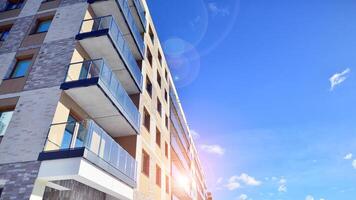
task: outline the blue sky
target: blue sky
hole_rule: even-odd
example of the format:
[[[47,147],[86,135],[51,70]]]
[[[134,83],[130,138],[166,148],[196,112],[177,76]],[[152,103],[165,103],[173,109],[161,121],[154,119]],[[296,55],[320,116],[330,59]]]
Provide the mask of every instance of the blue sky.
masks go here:
[[[347,0],[176,0],[148,0],[149,7],[172,70],[191,129],[197,134],[196,141],[203,162],[209,188],[218,200],[356,200],[356,194],[356,14],[356,1]]]

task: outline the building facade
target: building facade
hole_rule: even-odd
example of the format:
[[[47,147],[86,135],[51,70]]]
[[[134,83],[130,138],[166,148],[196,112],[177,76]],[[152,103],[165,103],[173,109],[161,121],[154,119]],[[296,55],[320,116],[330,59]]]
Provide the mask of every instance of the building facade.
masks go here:
[[[0,0],[0,90],[0,200],[14,199],[19,200],[55,199],[132,200],[208,199],[208,194],[200,161],[186,122],[170,72],[147,6],[146,1],[132,0]]]

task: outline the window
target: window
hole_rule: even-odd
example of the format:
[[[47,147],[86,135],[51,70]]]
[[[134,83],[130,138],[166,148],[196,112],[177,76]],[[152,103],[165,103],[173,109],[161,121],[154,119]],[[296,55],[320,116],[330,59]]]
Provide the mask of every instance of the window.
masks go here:
[[[155,40],[154,35],[154,34],[151,26],[149,26],[149,35],[152,42],[153,44],[154,42],[154,38]]]
[[[166,141],[165,144],[165,155],[167,159],[168,157],[168,152],[169,154],[168,149],[168,145]]]
[[[142,173],[149,177],[150,165],[150,157],[147,152],[143,150],[142,153]]]
[[[4,136],[9,124],[13,114],[13,111],[3,111],[5,112],[0,112],[0,136]]]
[[[1,197],[3,189],[4,188],[0,188],[0,197]]]
[[[52,19],[48,19],[46,20],[42,20],[38,21],[37,25],[36,26],[34,34],[39,33],[43,33],[48,31],[52,21]]]
[[[158,59],[161,66],[162,66],[162,58],[161,51],[158,51]]]
[[[4,41],[8,38],[9,32],[11,30],[3,30],[1,31],[0,32],[0,41]]]
[[[161,186],[161,169],[157,164],[156,166],[156,183],[160,188]]]
[[[162,83],[162,81],[161,77],[159,73],[159,71],[157,71],[157,82],[160,87],[161,87]]]
[[[168,70],[166,68],[165,73],[165,78],[167,81],[168,83]]]
[[[161,102],[157,96],[157,110],[161,117],[162,113],[162,106]]]
[[[23,0],[16,0],[18,1],[13,0],[9,1],[11,0],[8,0],[6,4],[6,6],[4,10],[5,11],[7,11],[21,8],[23,4]]]
[[[165,120],[165,124],[168,130],[169,120],[169,119],[167,115],[166,114]]]
[[[147,46],[147,58],[149,62],[151,67],[153,66],[153,57],[151,52],[149,48]]]
[[[144,124],[145,128],[149,131],[147,132],[150,132],[150,115],[146,108],[144,108]]]
[[[161,144],[161,133],[157,127],[156,129],[156,143],[160,148]]]
[[[166,193],[169,193],[169,184],[170,186],[169,182],[169,178],[166,174],[166,181],[165,179],[166,187]]]
[[[148,93],[151,98],[152,96],[152,91],[153,89],[152,84],[148,76],[146,76],[146,90]]]
[[[32,58],[30,59],[18,60],[10,76],[10,78],[16,78],[26,76],[32,62]]]

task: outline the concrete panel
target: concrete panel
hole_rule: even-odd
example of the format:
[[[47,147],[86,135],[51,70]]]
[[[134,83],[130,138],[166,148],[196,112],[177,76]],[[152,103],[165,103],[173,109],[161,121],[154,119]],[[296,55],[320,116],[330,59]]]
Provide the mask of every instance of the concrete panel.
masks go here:
[[[33,15],[35,15],[40,6],[42,1],[36,0],[27,0],[25,4],[20,13],[19,17],[25,17]]]
[[[1,65],[0,70],[0,85],[5,77],[6,79],[6,76],[12,65],[15,61],[15,58],[16,52],[10,52],[12,53],[8,53],[0,54]]]
[[[0,146],[0,164],[15,162],[24,162],[37,160],[39,154],[43,149],[44,145],[52,119],[59,100],[61,91],[58,87],[53,88],[49,88],[37,90],[34,90],[22,93],[19,100],[14,113],[4,137]]]
[[[55,16],[52,22],[51,27],[48,32],[44,41],[46,43],[58,40],[75,37],[78,33],[79,32],[79,28],[85,15],[88,6],[87,3],[80,3],[72,5],[58,8]]]

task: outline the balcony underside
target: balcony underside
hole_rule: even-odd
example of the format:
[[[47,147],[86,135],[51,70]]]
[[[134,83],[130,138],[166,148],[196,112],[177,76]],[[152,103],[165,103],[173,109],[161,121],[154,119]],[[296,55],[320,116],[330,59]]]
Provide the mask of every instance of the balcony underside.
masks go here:
[[[108,35],[108,30],[95,31],[88,33],[80,34],[76,37],[81,45],[89,55],[91,58],[95,59],[100,58],[104,58],[118,78],[119,78],[120,82],[127,92],[129,94],[135,94],[140,92],[140,85],[135,80],[133,76],[124,62],[123,58],[118,51]]]
[[[102,82],[97,78],[68,82],[62,84],[61,87],[79,106],[89,114],[92,119],[93,119],[114,138],[122,136],[136,135],[138,131],[133,124],[135,122],[130,122],[127,117],[122,108],[114,99],[115,99],[106,88]]]
[[[136,41],[132,33],[124,15],[119,7],[118,3],[114,0],[106,0],[104,1],[93,1],[95,2],[91,4],[92,9],[93,9],[96,16],[103,16],[112,15],[117,23],[119,24],[120,30],[123,34],[125,38],[125,39],[129,44],[131,50],[136,60],[142,60],[144,56],[142,51],[141,53],[139,46]]]
[[[119,199],[128,200],[133,200],[133,187],[122,181],[116,177],[110,174],[86,159],[82,157],[77,157],[75,158],[69,158],[50,160],[45,160],[41,162],[40,171],[39,169],[38,179],[42,181],[48,181],[50,184],[52,181],[69,180],[74,180],[103,192]]]

